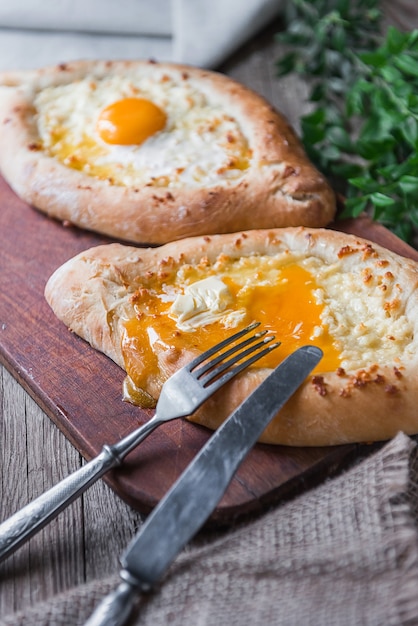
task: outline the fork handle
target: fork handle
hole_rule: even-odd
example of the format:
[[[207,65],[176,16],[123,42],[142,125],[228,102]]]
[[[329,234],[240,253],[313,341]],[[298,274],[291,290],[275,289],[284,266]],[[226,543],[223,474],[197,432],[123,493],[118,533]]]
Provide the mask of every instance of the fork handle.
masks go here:
[[[45,526],[109,470],[120,465],[124,457],[149,434],[160,423],[155,415],[154,418],[114,445],[105,445],[98,455],[79,469],[65,478],[47,491],[18,511],[0,525],[0,563],[10,555]]]
[[[0,562],[9,556],[60,513],[65,508],[102,476],[106,472],[120,463],[119,459],[112,454],[109,447],[105,446],[99,455],[78,470],[71,474],[47,491],[21,509],[0,525]]]

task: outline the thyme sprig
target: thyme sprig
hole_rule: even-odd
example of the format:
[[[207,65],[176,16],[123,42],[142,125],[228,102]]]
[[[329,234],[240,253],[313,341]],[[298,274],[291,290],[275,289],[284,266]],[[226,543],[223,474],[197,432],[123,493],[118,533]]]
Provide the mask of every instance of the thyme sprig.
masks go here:
[[[404,33],[391,26],[385,34],[381,33],[381,13],[376,0],[290,0],[286,12],[287,29],[277,37],[286,44],[288,51],[277,63],[278,76],[282,76],[294,72],[310,83],[310,111],[301,118],[302,140],[311,159],[331,180],[335,188],[346,197],[344,216],[357,216],[366,209],[376,221],[380,221],[405,240],[410,241],[418,230],[418,30]]]

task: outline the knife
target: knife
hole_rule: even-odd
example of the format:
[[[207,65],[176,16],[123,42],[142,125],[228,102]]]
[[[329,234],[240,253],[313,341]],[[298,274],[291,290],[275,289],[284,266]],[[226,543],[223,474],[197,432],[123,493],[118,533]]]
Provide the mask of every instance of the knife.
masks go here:
[[[123,626],[132,612],[139,592],[150,592],[180,551],[205,523],[224,494],[238,467],[257,440],[267,425],[298,388],[324,355],[316,346],[303,346],[286,358],[231,415],[215,432],[148,517],[121,557],[121,582],[115,591],[106,596],[84,626]]]

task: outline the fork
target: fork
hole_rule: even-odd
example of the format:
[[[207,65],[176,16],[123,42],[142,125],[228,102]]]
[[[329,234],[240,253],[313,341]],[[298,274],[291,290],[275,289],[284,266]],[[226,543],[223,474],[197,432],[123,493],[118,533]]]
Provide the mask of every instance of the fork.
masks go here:
[[[257,321],[209,349],[172,375],[163,385],[154,416],[146,423],[113,445],[104,445],[100,453],[78,470],[71,474],[10,517],[0,525],[0,563],[46,525],[109,470],[120,465],[126,456],[154,430],[163,423],[192,414],[211,396],[222,386],[233,377],[277,347],[280,343],[269,343],[275,338],[264,330],[256,332],[239,343],[232,345],[260,325]],[[231,345],[229,349],[221,351]]]

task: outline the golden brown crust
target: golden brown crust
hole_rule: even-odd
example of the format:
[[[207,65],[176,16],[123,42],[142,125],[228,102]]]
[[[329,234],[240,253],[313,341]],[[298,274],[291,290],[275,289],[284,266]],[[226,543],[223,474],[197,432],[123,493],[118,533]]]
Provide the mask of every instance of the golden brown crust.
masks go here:
[[[358,272],[359,280],[369,281],[370,267],[379,276],[392,276],[398,293],[396,302],[412,329],[407,348],[387,362],[370,362],[367,366],[352,370],[341,370],[311,376],[268,427],[262,438],[263,442],[300,446],[318,446],[387,439],[401,430],[409,434],[418,433],[418,415],[416,409],[418,401],[418,268],[417,264],[357,237],[323,229],[290,228],[193,238],[168,244],[156,249],[141,249],[115,244],[93,248],[80,254],[56,270],[46,286],[46,298],[57,316],[72,330],[124,367],[120,343],[120,317],[132,317],[134,313],[129,296],[147,273],[176,268],[185,263],[197,264],[204,256],[213,262],[221,252],[235,258],[255,253],[272,254],[285,250],[304,256],[314,256],[330,267],[337,266],[339,272]],[[214,429],[269,372],[265,368],[246,372],[206,403],[193,419]],[[191,355],[184,351],[175,355],[161,355],[161,364],[167,376],[190,359]],[[389,316],[394,294],[384,304]],[[158,393],[158,389],[150,389],[150,393]]]
[[[28,72],[0,73],[0,145],[8,147],[0,150],[0,171],[18,195],[50,216],[73,223],[78,226],[129,241],[156,244],[201,234],[224,233],[253,228],[265,228],[302,225],[312,227],[326,226],[332,220],[335,212],[335,197],[325,179],[309,162],[299,140],[285,119],[257,94],[224,75],[185,66],[128,61],[100,62],[84,61]],[[134,188],[115,185],[70,168],[49,156],[42,150],[34,114],[33,100],[36,92],[51,85],[66,84],[89,75],[97,78],[114,73],[120,76],[131,67],[140,67],[142,72],[158,76],[163,72],[181,81],[187,81],[221,105],[236,119],[252,150],[251,165],[237,181],[198,188],[161,188],[146,186]]]

